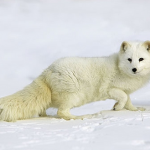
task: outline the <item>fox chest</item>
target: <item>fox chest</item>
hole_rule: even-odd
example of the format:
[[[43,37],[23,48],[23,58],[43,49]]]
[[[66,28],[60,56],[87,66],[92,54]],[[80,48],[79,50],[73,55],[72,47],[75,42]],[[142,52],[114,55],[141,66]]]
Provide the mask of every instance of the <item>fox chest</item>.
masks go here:
[[[111,86],[111,87],[118,88],[126,92],[126,93],[130,93],[129,94],[137,90],[143,86],[146,82],[147,81],[137,78],[139,79],[131,78],[132,79],[128,78],[124,78],[119,77],[115,78],[113,81],[112,79]]]

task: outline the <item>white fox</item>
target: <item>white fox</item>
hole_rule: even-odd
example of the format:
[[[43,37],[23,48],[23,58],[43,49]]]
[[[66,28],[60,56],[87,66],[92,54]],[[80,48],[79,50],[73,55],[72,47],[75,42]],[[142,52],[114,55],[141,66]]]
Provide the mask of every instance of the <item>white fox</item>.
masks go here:
[[[80,106],[91,102],[109,99],[113,99],[117,101],[114,106],[114,110],[120,110],[124,108],[132,111],[145,110],[142,108],[138,108],[132,105],[129,95],[130,94],[140,88],[148,82],[150,78],[150,40],[145,42],[123,42],[119,52],[110,56],[106,57],[94,58],[63,58],[58,60],[51,65],[37,78],[29,85],[22,90],[14,94],[0,99],[0,120],[9,121],[15,121],[19,119],[23,119],[30,118],[36,115],[46,115],[46,109],[50,107],[58,108],[58,116],[67,120],[72,119],[81,119],[86,116],[75,116],[70,113],[71,108]]]

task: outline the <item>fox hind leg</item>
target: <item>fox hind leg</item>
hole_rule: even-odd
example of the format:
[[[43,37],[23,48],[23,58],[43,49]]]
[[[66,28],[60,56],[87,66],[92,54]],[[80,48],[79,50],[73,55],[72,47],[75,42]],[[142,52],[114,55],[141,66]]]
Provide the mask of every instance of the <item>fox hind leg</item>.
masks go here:
[[[66,119],[64,120],[68,120],[75,119],[73,120],[79,119],[83,120],[85,118],[89,118],[87,119],[92,118],[92,115],[86,115],[76,116],[71,114],[70,112],[70,108],[66,108],[60,107],[57,112],[57,115],[61,118]]]
[[[70,113],[70,109],[74,107],[77,107],[83,104],[81,104],[82,98],[82,96],[80,99],[80,96],[76,94],[70,93],[66,94],[68,95],[63,94],[65,95],[62,94],[62,97],[58,97],[62,100],[58,102],[60,103],[59,104],[57,114],[60,118],[62,118],[66,120],[74,119],[78,119],[91,118],[91,115],[85,115],[79,116],[73,115]]]
[[[38,115],[41,117],[46,117],[47,116],[46,111],[46,109],[45,109]]]

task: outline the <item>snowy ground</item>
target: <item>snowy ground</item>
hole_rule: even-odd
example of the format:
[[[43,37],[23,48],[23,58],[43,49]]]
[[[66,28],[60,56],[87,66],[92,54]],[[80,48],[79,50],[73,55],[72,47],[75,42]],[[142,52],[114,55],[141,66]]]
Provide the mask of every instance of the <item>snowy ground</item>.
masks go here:
[[[150,40],[150,1],[134,0],[84,0],[0,0],[0,7],[0,81],[1,85],[0,92],[1,97],[11,94],[21,89],[35,78],[47,67],[55,60],[61,57],[70,56],[82,56],[87,57],[108,55],[118,51],[122,41],[127,40]],[[67,121],[57,118],[55,109],[47,109],[47,114],[52,115],[46,118],[36,118],[27,120],[23,120],[12,123],[4,122],[0,121],[0,150],[12,150],[16,149],[27,150],[27,149],[34,150],[93,150],[150,150],[150,144],[150,83],[147,86],[131,95],[132,101],[135,105],[145,106],[146,111],[142,112],[132,112],[124,110],[118,112],[110,111],[115,101],[111,100],[89,104],[72,110],[72,113],[77,115],[97,113],[92,119],[76,120]]]

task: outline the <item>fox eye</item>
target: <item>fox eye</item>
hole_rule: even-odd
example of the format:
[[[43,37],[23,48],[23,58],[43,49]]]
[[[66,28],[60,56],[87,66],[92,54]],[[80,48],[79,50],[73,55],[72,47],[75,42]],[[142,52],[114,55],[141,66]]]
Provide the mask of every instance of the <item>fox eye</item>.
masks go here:
[[[139,62],[144,60],[144,58],[140,58],[139,61]]]
[[[132,59],[130,58],[127,59],[129,60],[127,61],[132,62]]]

